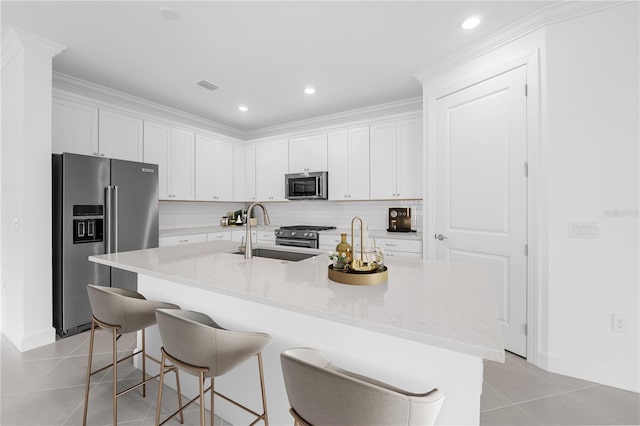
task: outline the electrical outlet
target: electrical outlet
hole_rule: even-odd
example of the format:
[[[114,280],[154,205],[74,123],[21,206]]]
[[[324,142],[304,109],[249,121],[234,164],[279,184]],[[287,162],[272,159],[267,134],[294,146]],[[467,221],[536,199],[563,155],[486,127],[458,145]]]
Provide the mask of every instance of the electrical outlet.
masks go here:
[[[600,235],[599,223],[591,222],[587,223],[579,222],[569,222],[568,227],[568,234],[570,238],[575,238],[598,239]]]
[[[626,333],[627,331],[627,327],[625,319],[623,316],[614,313],[611,317],[612,317],[612,331]]]

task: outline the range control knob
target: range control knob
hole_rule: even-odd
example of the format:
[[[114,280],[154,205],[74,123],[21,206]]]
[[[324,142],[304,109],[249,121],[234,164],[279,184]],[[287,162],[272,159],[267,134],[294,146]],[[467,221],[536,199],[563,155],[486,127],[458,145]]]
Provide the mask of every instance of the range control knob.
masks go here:
[[[305,237],[311,236],[312,235],[308,232],[306,232],[302,235]]]
[[[296,235],[296,231],[292,231],[291,234],[291,236],[295,236]]]

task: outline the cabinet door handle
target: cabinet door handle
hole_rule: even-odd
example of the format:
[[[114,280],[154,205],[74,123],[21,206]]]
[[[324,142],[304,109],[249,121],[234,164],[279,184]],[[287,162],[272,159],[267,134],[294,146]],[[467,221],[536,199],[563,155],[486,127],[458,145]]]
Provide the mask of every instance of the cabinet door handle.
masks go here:
[[[185,243],[189,241],[188,239],[183,239],[185,240],[179,240],[179,243]]]
[[[396,247],[396,244],[387,243],[383,244],[388,247]]]

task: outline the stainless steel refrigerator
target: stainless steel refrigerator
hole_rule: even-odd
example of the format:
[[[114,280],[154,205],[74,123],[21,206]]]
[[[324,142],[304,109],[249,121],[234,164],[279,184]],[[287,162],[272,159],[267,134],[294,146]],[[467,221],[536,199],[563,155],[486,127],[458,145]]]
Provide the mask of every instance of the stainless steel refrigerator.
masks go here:
[[[137,286],[137,274],[101,265],[88,261],[88,256],[117,252],[158,247],[158,165],[65,153],[53,155],[53,320],[58,335],[65,337],[90,328],[91,311],[86,288],[88,284],[118,287],[135,290]]]

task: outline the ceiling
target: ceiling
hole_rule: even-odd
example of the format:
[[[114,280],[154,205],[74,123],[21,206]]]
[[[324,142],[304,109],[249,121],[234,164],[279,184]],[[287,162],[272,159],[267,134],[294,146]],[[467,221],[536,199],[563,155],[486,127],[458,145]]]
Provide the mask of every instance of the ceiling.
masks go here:
[[[535,1],[343,1],[231,2],[203,1],[77,1],[63,2],[1,1],[2,35],[12,26],[65,45],[66,49],[55,58],[53,65],[55,71],[150,100],[246,132],[321,116],[421,96],[421,87],[414,74],[485,38],[511,23],[555,2]],[[461,30],[461,22],[471,15],[482,16],[482,22],[475,30]],[[199,80],[208,80],[221,88],[210,92],[196,85]],[[168,7],[180,17],[169,21],[159,11]],[[302,90],[308,85],[316,87],[315,95],[306,95]],[[243,113],[237,109],[241,103],[250,109]]]

